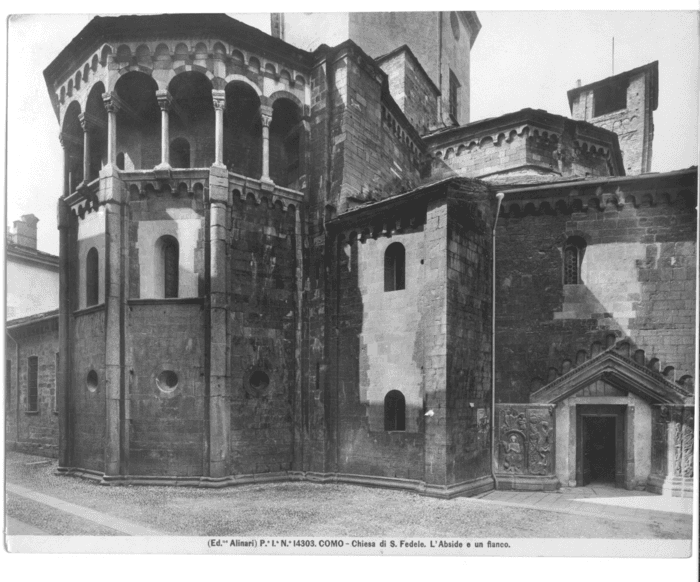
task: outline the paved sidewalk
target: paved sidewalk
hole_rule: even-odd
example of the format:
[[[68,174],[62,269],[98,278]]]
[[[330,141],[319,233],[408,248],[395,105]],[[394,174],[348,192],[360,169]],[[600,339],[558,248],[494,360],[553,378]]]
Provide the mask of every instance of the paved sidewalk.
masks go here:
[[[112,516],[41,493],[29,489],[12,483],[7,483],[6,488],[7,492],[15,494],[25,498],[62,511],[78,517],[82,519],[90,521],[117,531],[123,534],[133,536],[158,535],[165,535],[161,532],[147,528],[135,523]],[[28,535],[37,535],[29,533]]]
[[[692,498],[679,498],[662,496],[643,491],[630,491],[616,488],[611,485],[603,484],[572,488],[563,488],[555,492],[490,491],[475,497],[481,500],[503,506],[535,508],[541,510],[587,516],[596,515],[603,517],[613,517],[617,520],[636,522],[676,523],[686,521],[692,524]]]

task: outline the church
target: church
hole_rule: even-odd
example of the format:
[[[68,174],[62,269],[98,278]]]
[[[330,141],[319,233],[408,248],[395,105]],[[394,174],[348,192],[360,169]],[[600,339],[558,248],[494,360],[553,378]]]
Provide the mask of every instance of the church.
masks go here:
[[[60,240],[57,326],[34,327],[57,345],[54,418],[49,398],[28,398],[29,351],[15,358],[16,379],[5,418],[14,417],[12,445],[26,451],[54,431],[24,431],[22,424],[57,425],[59,471],[104,483],[214,487],[289,480],[348,483],[395,488],[446,498],[498,489],[552,490],[598,482],[674,496],[692,496],[697,236],[697,167],[652,174],[653,114],[658,104],[657,61],[569,91],[570,118],[530,108],[489,119],[470,121],[469,56],[482,24],[474,12],[272,14],[270,35],[222,14],[95,17],[43,72],[64,149],[63,191],[57,193]]]

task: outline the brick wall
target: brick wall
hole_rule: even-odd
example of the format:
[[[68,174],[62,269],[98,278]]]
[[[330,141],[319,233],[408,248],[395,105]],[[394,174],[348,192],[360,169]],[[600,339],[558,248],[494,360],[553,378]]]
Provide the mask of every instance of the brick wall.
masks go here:
[[[11,332],[17,343],[8,337],[6,345],[6,361],[11,361],[11,374],[9,391],[4,387],[9,397],[5,404],[5,419],[6,443],[10,449],[43,456],[56,457],[58,448],[58,424],[56,410],[56,354],[58,350],[58,338],[57,319],[52,321]],[[28,358],[34,356],[38,357],[37,412],[27,412],[28,366]]]
[[[694,174],[665,183],[641,182],[619,185],[615,195],[583,185],[569,195],[579,198],[578,207],[562,203],[554,208],[547,203],[545,212],[537,212],[539,201],[526,212],[511,208],[499,222],[497,237],[497,397],[500,402],[524,402],[530,392],[620,339],[628,338],[630,355],[642,349],[645,364],[673,375],[677,380],[694,372],[696,227]],[[563,245],[572,234],[584,238],[587,243],[582,264],[582,285],[563,285]],[[587,209],[581,203],[590,199]]]
[[[230,245],[228,252],[230,280],[229,284],[231,397],[230,474],[270,473],[291,470],[294,442],[293,411],[297,362],[295,358],[297,310],[296,301],[296,247],[294,210],[282,211],[278,206],[270,207],[265,199],[258,205],[251,196],[244,202],[235,194],[231,218]],[[267,374],[268,385],[260,385],[253,376],[257,372]]]

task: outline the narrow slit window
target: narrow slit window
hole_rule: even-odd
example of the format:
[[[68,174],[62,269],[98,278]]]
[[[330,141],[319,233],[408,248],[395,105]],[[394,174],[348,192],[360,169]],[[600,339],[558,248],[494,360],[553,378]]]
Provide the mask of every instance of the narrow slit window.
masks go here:
[[[159,238],[160,246],[162,271],[163,275],[163,298],[177,298],[179,295],[179,243],[174,237],[167,235]]]
[[[584,240],[579,237],[570,237],[567,241],[564,247],[564,284],[569,285],[576,285],[582,283],[581,274],[581,265],[586,245]]]
[[[401,290],[405,289],[405,247],[400,243],[393,243],[385,250],[385,292]]]
[[[384,419],[385,431],[405,431],[405,397],[399,390],[393,390],[387,393],[384,402],[384,411],[385,415]]]
[[[28,359],[27,382],[27,411],[34,412],[38,410],[38,356],[30,356]]]
[[[97,249],[93,247],[88,251],[86,261],[86,306],[96,305],[99,301],[99,255]]]

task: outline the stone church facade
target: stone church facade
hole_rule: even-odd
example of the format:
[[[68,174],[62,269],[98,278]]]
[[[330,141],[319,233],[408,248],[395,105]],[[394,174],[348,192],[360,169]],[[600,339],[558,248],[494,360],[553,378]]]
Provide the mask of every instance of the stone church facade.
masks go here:
[[[97,17],[58,56],[44,73],[60,129],[66,169],[58,209],[60,240],[58,419],[59,470],[113,484],[144,483],[211,486],[282,480],[353,483],[401,488],[439,497],[474,494],[493,488],[551,489],[608,479],[621,487],[679,495],[692,491],[697,169],[649,174],[657,91],[657,63],[569,92],[573,119],[529,109],[469,124],[469,50],[481,28],[475,13],[420,13],[426,34],[417,39],[408,14],[378,15],[374,38],[369,15],[344,14],[341,42],[310,47],[296,17],[274,16],[271,36],[222,14]]]

